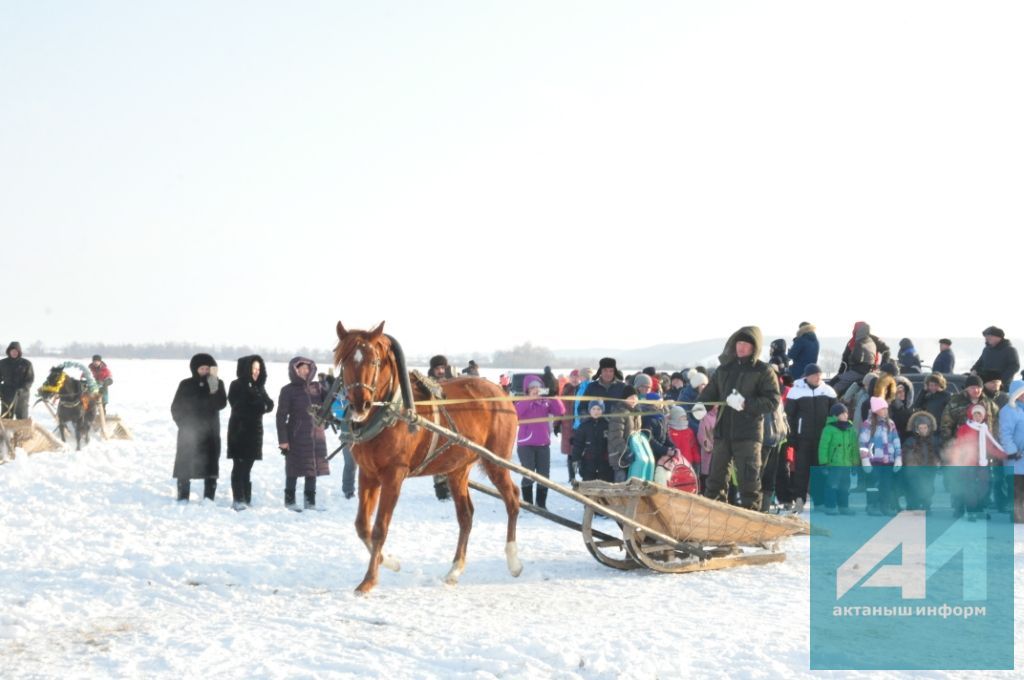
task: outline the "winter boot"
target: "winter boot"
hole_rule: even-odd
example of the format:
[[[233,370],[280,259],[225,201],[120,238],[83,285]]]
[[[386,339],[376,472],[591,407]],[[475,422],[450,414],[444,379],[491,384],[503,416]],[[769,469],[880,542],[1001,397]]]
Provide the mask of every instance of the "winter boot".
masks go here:
[[[252,500],[252,486],[251,482],[245,482],[245,488],[244,497],[243,501],[247,507],[251,506]]]
[[[546,499],[548,491],[546,487],[538,485],[536,492],[536,504],[541,508],[546,508]]]
[[[247,506],[244,501],[244,493],[237,489],[237,485],[233,485],[232,493],[233,501],[231,506],[233,510],[238,511],[245,510]]]
[[[288,491],[286,488],[284,498],[284,504],[287,509],[297,512],[302,512],[302,509],[297,506],[296,501],[296,494],[295,490]]]
[[[190,480],[186,479],[177,479],[177,499],[178,503],[185,504],[189,503],[190,487]]]
[[[215,494],[217,486],[217,478],[206,478],[204,481],[204,498],[213,501],[215,498]]]
[[[451,499],[450,490],[448,485],[447,478],[441,475],[434,475],[434,488],[437,499],[443,501]]]
[[[316,511],[325,511],[325,508],[316,506],[316,490],[304,490],[304,509]]]
[[[524,503],[533,504],[533,486],[532,484],[528,486],[524,485],[522,488],[522,500]]]

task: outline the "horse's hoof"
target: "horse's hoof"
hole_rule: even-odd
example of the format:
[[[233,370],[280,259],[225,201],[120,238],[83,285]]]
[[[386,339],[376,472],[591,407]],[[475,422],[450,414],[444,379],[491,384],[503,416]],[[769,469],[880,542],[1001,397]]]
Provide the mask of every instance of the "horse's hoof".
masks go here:
[[[515,542],[508,542],[505,549],[507,562],[510,574],[514,577],[519,577],[523,570],[523,565],[518,556],[517,546]]]
[[[395,558],[391,556],[384,556],[382,559],[381,565],[385,568],[394,572],[399,572],[401,567],[400,566],[400,562]]]
[[[464,565],[453,565],[443,581],[449,585],[457,585],[465,567]]]

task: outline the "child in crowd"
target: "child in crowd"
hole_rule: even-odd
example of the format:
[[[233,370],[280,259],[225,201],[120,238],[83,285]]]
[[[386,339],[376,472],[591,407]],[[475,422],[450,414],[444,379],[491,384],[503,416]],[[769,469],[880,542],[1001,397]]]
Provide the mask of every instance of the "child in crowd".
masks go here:
[[[579,426],[573,434],[573,450],[571,456],[578,465],[581,479],[587,481],[597,480],[612,481],[612,473],[608,460],[608,420],[603,417],[604,411],[604,403],[599,400],[592,400],[589,405],[589,416],[582,419]]]
[[[860,459],[857,430],[850,421],[848,408],[843,403],[836,403],[832,407],[819,443],[818,457],[820,466],[826,467],[825,512],[829,515],[851,515],[856,514],[849,507],[849,493],[851,482],[851,469],[860,463]]]
[[[902,454],[900,438],[894,423],[889,417],[888,403],[882,397],[870,397],[871,415],[861,424],[859,440],[861,461],[864,471],[870,473],[871,481],[877,489],[877,494],[873,499],[869,491],[868,515],[895,515],[897,510],[894,492],[894,474],[902,468]]]
[[[904,460],[907,467],[906,476],[907,509],[930,512],[934,491],[934,481],[937,469],[941,464],[937,431],[937,424],[934,416],[926,411],[919,411],[910,417],[907,428],[910,434],[904,444]]]
[[[993,460],[1006,460],[1006,454],[989,429],[987,422],[987,408],[981,404],[976,404],[967,411],[968,420],[959,426],[954,439],[947,451],[947,464],[961,469],[953,470],[956,495],[961,499],[969,521],[975,521],[985,517],[985,507],[989,491],[990,479],[989,463]]]

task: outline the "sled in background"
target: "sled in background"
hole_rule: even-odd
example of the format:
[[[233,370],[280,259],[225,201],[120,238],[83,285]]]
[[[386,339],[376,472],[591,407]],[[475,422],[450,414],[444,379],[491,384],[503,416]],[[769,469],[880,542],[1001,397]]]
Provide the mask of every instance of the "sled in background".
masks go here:
[[[31,419],[16,420],[12,419],[0,419],[0,464],[14,459],[16,449],[23,449],[28,455],[40,452],[54,452],[63,450],[64,446],[49,430]]]

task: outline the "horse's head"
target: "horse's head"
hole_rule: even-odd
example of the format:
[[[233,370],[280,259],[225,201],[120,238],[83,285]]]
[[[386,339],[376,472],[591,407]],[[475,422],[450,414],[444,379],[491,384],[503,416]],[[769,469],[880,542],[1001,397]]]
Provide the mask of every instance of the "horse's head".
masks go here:
[[[66,378],[66,375],[62,366],[52,366],[44,383],[45,386],[58,388]]]
[[[373,402],[387,400],[395,386],[396,371],[393,359],[390,340],[383,332],[384,321],[370,331],[346,330],[340,321],[336,324],[339,341],[334,352],[334,361],[338,366],[345,396],[348,401],[352,420],[357,423],[365,421],[369,417]]]

